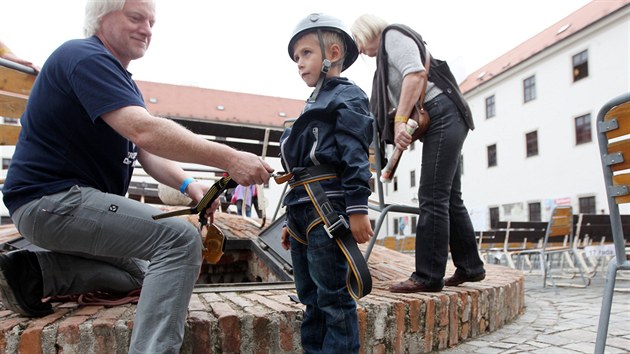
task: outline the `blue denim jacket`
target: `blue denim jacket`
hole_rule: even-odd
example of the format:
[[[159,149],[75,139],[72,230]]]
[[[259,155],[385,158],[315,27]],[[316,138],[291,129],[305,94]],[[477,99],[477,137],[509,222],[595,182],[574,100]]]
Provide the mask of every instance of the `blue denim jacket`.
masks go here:
[[[320,164],[334,166],[338,178],[320,182],[329,199],[340,199],[345,201],[347,214],[368,214],[367,202],[371,193],[369,182],[372,174],[369,168],[369,149],[373,136],[373,123],[370,113],[367,95],[355,84],[346,78],[334,77],[326,80],[315,102],[306,104],[304,110],[291,127],[285,130],[280,140],[281,155],[284,168],[289,171],[296,167],[307,167]],[[290,206],[311,202],[303,186],[290,189],[285,197],[284,204]]]

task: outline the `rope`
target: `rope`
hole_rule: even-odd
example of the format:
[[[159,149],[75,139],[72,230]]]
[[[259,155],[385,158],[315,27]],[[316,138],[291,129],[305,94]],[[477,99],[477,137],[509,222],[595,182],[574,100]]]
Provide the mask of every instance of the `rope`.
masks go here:
[[[91,306],[105,306],[109,307],[127,304],[137,304],[140,296],[141,289],[137,289],[123,295],[116,295],[101,291],[98,291],[84,294],[66,295],[54,296],[49,298],[44,302],[75,302],[80,305]]]

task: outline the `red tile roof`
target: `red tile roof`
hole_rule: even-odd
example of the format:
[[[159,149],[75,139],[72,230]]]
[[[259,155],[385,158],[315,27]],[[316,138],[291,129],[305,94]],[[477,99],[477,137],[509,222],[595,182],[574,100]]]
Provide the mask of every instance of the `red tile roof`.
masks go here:
[[[465,93],[479,86],[514,67],[546,49],[556,44],[630,4],[630,0],[594,0],[518,46],[491,62],[472,73],[460,84],[460,89]]]
[[[298,117],[304,105],[304,100],[299,100],[225,91],[186,86],[182,86],[144,81],[136,81],[144,97],[148,109],[152,114],[169,117],[188,118],[269,127],[281,127],[286,119]]]

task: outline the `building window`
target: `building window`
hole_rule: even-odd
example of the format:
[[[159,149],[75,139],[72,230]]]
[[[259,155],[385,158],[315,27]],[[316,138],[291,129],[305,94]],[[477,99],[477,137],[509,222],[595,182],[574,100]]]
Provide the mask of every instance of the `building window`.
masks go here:
[[[2,168],[3,170],[7,170],[9,167],[11,160],[12,159],[6,158],[2,158]]]
[[[585,50],[577,54],[572,57],[573,73],[573,78],[574,82],[578,81],[588,76],[588,52],[589,51]]]
[[[527,157],[537,156],[538,154],[538,146],[537,131],[533,131],[526,134],[526,151]]]
[[[497,226],[500,218],[499,209],[498,207],[491,207],[493,208],[489,208],[489,213],[490,221],[489,219],[491,229],[495,229]]]
[[[410,171],[410,187],[415,187],[416,185],[416,175],[415,170],[411,170],[413,171]]]
[[[528,204],[529,212],[529,221],[541,221],[541,205],[538,201],[534,203],[530,203]]]
[[[416,216],[412,216],[411,219],[411,234],[416,234],[417,226],[417,218]]]
[[[591,114],[587,114],[582,116],[575,118],[575,123],[576,145],[590,142],[592,141],[591,132]]]
[[[596,214],[595,197],[593,196],[589,197],[583,197],[579,198],[579,211],[580,213],[589,214]]]
[[[397,191],[398,189],[398,183],[397,176],[394,176],[393,181],[393,191]]]
[[[495,96],[493,95],[491,96],[486,98],[486,119],[494,117],[496,115],[495,108]]]
[[[536,96],[535,75],[525,79],[523,82],[524,101],[525,103],[533,100],[537,97]]]
[[[399,218],[393,218],[393,229],[394,227],[393,233],[394,235],[398,235],[399,233]]]
[[[494,144],[487,147],[487,151],[488,167],[492,167],[497,166],[497,149],[496,144]]]

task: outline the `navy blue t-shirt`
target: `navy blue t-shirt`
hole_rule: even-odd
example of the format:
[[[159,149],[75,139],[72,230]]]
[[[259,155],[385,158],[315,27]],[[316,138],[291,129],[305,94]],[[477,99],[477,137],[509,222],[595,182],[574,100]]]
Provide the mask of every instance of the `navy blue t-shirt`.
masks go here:
[[[116,132],[101,119],[102,114],[127,106],[145,106],[141,93],[130,74],[104,46],[96,36],[85,39],[70,40],[53,52],[43,66],[35,81],[24,113],[21,119],[22,128],[3,188],[3,200],[11,214],[23,204],[41,197],[66,190],[75,185],[92,187],[104,192],[121,195],[126,194],[133,170],[133,164],[137,156],[137,150],[134,144]]]

